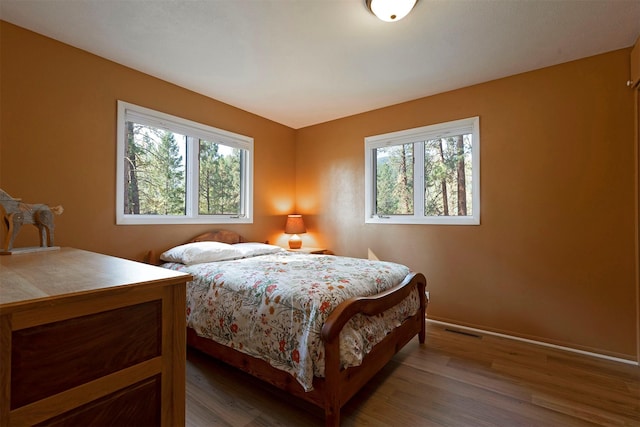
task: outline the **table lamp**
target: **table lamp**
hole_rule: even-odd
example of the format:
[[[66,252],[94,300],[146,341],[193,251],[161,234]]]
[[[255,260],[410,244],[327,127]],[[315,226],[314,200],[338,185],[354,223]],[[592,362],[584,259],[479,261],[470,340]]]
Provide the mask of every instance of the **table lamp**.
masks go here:
[[[300,249],[302,245],[302,241],[298,234],[306,233],[306,229],[301,215],[297,214],[291,214],[293,215],[288,215],[285,227],[285,234],[291,234],[293,235],[288,242],[290,249]]]

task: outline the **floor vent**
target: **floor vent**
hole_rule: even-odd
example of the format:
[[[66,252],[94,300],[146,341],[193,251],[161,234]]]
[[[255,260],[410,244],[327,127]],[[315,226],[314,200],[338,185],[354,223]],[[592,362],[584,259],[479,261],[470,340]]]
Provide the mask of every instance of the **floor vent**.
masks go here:
[[[467,336],[480,339],[483,337],[481,335],[469,332],[458,330],[447,328],[445,328],[445,331],[458,334]]]

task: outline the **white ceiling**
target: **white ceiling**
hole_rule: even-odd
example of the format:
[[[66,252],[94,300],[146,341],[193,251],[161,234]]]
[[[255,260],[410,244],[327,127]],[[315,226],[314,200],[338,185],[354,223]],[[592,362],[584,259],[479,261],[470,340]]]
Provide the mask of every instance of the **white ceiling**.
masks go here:
[[[392,24],[380,21],[367,10],[362,0],[0,0],[0,19],[7,21],[293,128],[298,128],[446,91],[633,45],[640,32],[640,0],[419,0],[411,15]]]

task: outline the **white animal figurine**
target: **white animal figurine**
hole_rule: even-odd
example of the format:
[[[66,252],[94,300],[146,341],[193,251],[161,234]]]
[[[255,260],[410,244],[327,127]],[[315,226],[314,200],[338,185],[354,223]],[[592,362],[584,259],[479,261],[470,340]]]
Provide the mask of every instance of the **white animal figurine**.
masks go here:
[[[57,206],[52,208],[44,204],[29,204],[21,202],[21,199],[15,199],[8,194],[4,190],[0,189],[0,213],[3,218],[2,222],[5,230],[5,237],[2,248],[4,252],[11,252],[14,240],[21,228],[23,224],[33,224],[38,228],[40,237],[40,247],[52,247],[54,244],[54,214],[60,215],[63,211],[62,206]]]

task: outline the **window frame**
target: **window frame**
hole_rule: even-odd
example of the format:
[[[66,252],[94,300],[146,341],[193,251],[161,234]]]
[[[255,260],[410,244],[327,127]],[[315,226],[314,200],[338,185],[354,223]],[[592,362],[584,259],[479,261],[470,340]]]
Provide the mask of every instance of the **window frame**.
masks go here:
[[[365,223],[378,224],[430,224],[453,225],[480,225],[480,123],[479,116],[467,118],[383,134],[365,137]],[[425,199],[424,188],[425,181],[424,172],[424,141],[450,135],[468,134],[472,134],[472,146],[471,150],[472,158],[472,215],[462,216],[451,215],[447,216],[428,216],[424,214]],[[399,145],[414,143],[414,215],[388,215],[380,216],[375,213],[376,206],[377,160],[374,154],[377,148]]]
[[[116,225],[191,224],[214,224],[253,223],[253,170],[254,142],[253,138],[228,131],[119,100],[117,104],[117,157],[116,180]],[[164,215],[124,214],[125,173],[124,164],[126,140],[125,138],[126,121],[133,121],[140,124],[160,128],[187,136],[187,144],[185,158],[185,170],[186,210],[185,215]],[[245,215],[203,215],[198,213],[199,187],[199,159],[198,146],[199,138],[242,150],[241,185],[241,203]]]

